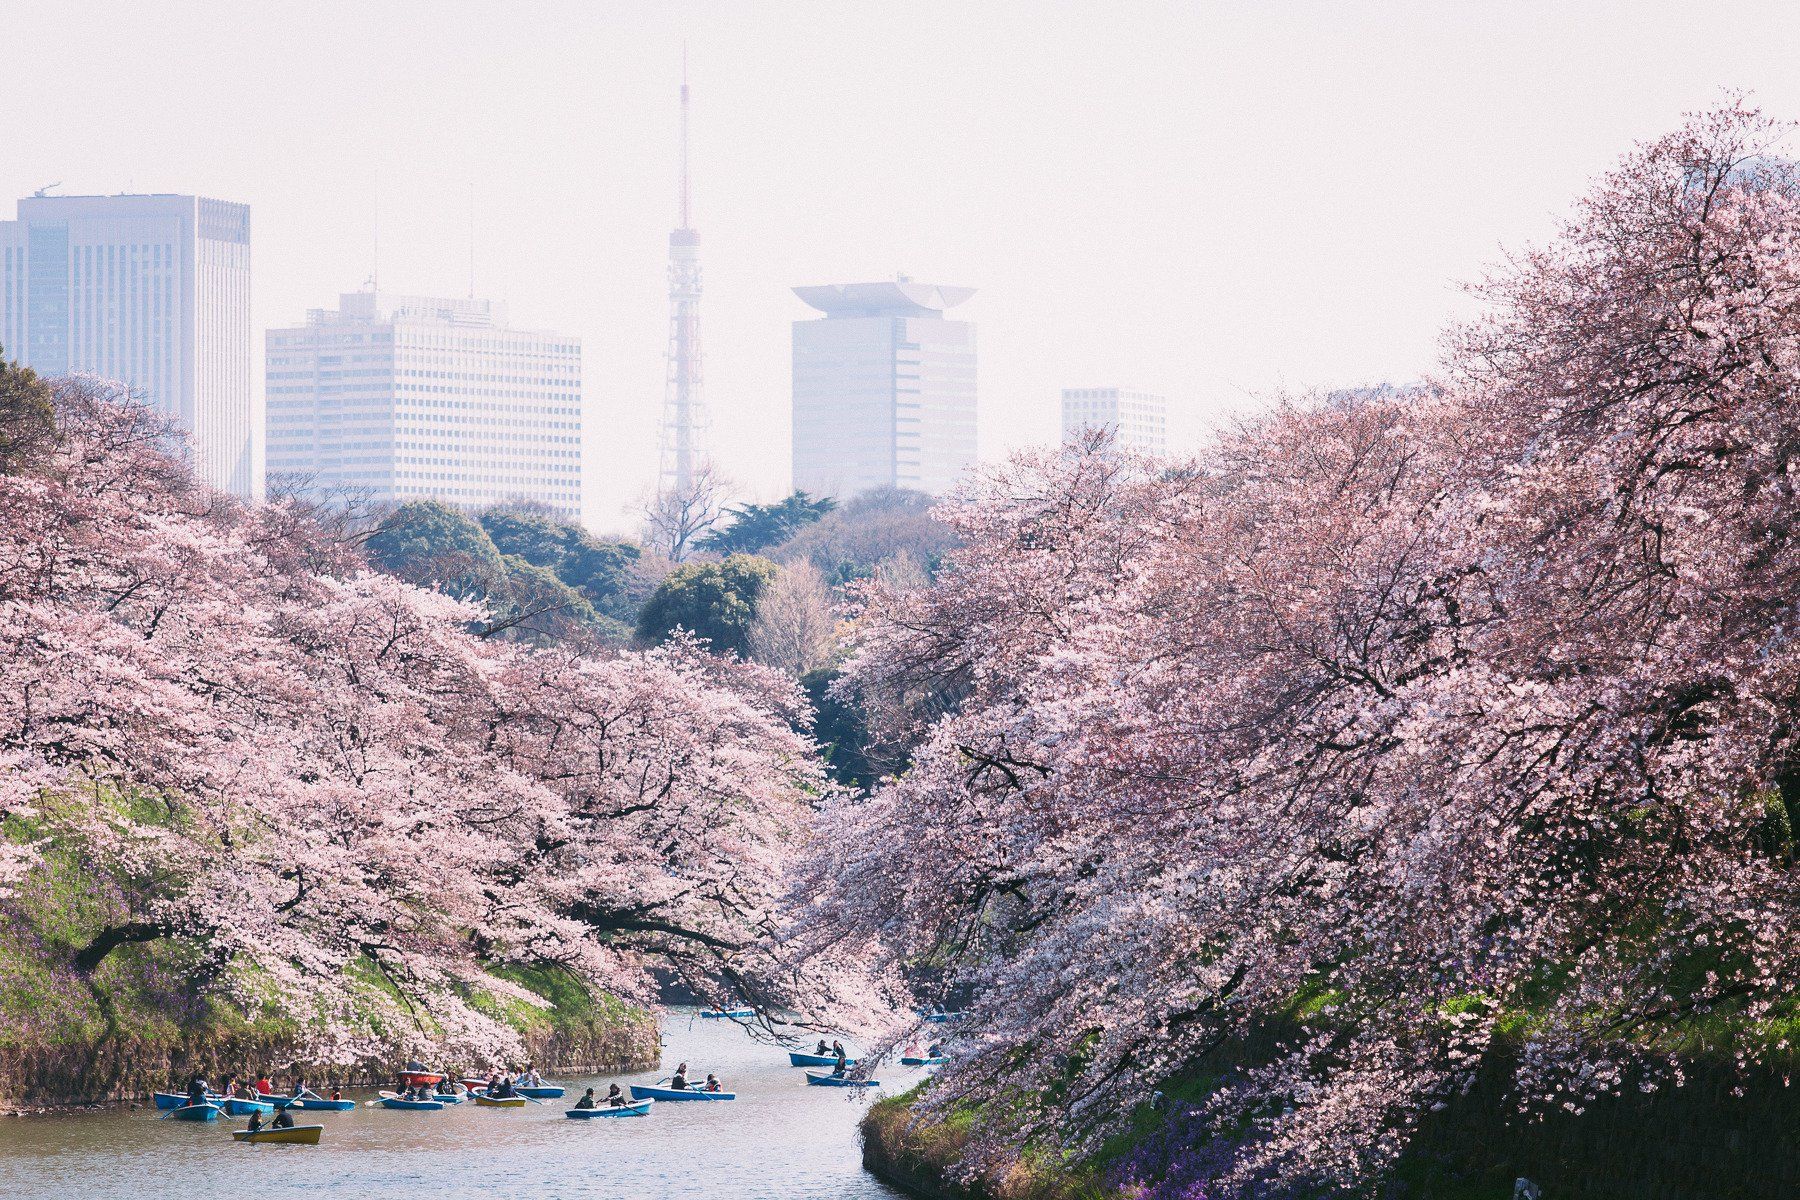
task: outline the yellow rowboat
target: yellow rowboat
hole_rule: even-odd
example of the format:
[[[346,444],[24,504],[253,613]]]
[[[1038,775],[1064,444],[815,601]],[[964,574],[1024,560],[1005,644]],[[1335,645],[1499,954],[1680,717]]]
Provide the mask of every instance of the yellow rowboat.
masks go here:
[[[285,1128],[266,1127],[255,1131],[245,1130],[235,1130],[231,1133],[236,1141],[251,1143],[277,1143],[318,1145],[323,1125],[305,1125]]]
[[[490,1097],[484,1094],[476,1094],[472,1098],[475,1105],[493,1107],[524,1107],[528,1102],[524,1096],[517,1096],[500,1098]]]

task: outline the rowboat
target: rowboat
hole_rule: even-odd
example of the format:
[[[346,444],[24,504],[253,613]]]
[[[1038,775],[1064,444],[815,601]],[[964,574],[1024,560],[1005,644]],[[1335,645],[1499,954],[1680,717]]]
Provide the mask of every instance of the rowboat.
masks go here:
[[[700,1017],[708,1019],[747,1018],[754,1016],[754,1010],[749,1008],[740,1008],[731,1010],[703,1010],[699,1013]]]
[[[464,1077],[456,1081],[464,1087],[472,1090],[486,1087],[489,1082],[488,1078],[478,1077]]]
[[[649,1098],[628,1105],[612,1106],[603,1104],[591,1109],[570,1109],[565,1112],[565,1116],[571,1119],[584,1119],[610,1117],[649,1116],[653,1102]]]
[[[323,1125],[298,1125],[286,1128],[266,1127],[255,1131],[245,1130],[232,1130],[232,1136],[236,1141],[248,1143],[277,1143],[315,1145],[319,1144]]]
[[[515,1085],[514,1090],[521,1095],[536,1099],[551,1099],[564,1097],[565,1092],[564,1087],[547,1085],[521,1086]]]
[[[461,1103],[465,1097],[462,1093],[454,1093],[434,1092],[433,1095],[435,1099],[447,1104],[452,1104]]]
[[[837,1060],[836,1055],[823,1055],[789,1051],[790,1064],[797,1067],[816,1066],[835,1067]],[[854,1058],[846,1058],[846,1066],[854,1065],[858,1060]]]
[[[423,1071],[403,1071],[398,1075],[409,1087],[430,1086],[443,1081],[447,1077],[442,1073],[438,1073]]]
[[[169,1111],[168,1115],[174,1119],[186,1121],[212,1121],[219,1118],[223,1111],[218,1104],[207,1103],[199,1105],[184,1105]]]
[[[160,1110],[171,1110],[180,1108],[188,1105],[189,1099],[186,1093],[179,1093],[153,1092],[153,1099],[155,1107]],[[223,1097],[209,1093],[207,1097],[208,1102],[217,1103],[222,1101]]]
[[[918,1066],[939,1065],[948,1062],[948,1056],[933,1056],[929,1057],[909,1056],[902,1056],[900,1060],[901,1064],[907,1066]]]
[[[375,1103],[390,1109],[412,1111],[441,1111],[445,1106],[444,1102],[440,1100],[411,1100],[391,1092],[383,1091]]]
[[[273,1113],[274,1105],[265,1101],[238,1097],[231,1097],[215,1102],[220,1103],[227,1115],[236,1117],[247,1116],[253,1113]]]
[[[828,1075],[812,1071],[806,1071],[808,1085],[834,1087],[881,1087],[880,1081],[871,1079],[853,1079],[848,1077]]]
[[[965,1019],[970,1014],[966,1011],[945,1012],[941,1011],[923,1014],[926,1022],[943,1023]]]
[[[634,1100],[650,1099],[676,1101],[728,1101],[737,1099],[735,1092],[708,1092],[693,1088],[681,1090],[653,1085],[638,1085],[634,1084],[629,1087]]]
[[[477,1093],[472,1096],[474,1103],[480,1106],[515,1108],[523,1107],[529,1102],[525,1096],[498,1097],[490,1097],[483,1093]]]
[[[334,1100],[315,1097],[271,1096],[267,1099],[275,1108],[290,1108],[308,1111],[348,1111],[355,1108],[357,1102],[350,1100]]]

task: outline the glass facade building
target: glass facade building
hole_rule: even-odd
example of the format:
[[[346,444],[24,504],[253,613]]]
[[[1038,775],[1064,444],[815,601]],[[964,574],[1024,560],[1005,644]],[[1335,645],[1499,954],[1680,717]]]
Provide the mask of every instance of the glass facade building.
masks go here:
[[[975,289],[922,285],[905,281],[795,288],[800,299],[826,315],[793,324],[793,486],[817,496],[848,497],[876,487],[895,486],[939,494],[950,489],[976,460],[976,343],[973,323],[944,318],[944,311],[966,300]]]
[[[247,205],[182,195],[120,195],[116,196],[35,196],[19,200],[16,221],[0,222],[0,345],[7,354],[47,376],[89,373],[121,382],[143,403],[170,418],[186,432],[195,473],[206,482],[250,499],[262,495],[262,414],[253,389],[250,299],[250,213]]]
[[[485,300],[428,298],[367,292],[342,295],[337,310],[310,310],[307,325],[268,331],[266,349],[269,472],[321,494],[354,490],[379,503],[431,498],[468,510],[519,501],[543,504],[568,521],[579,520],[581,504],[581,346],[577,337],[509,328],[503,305]]]

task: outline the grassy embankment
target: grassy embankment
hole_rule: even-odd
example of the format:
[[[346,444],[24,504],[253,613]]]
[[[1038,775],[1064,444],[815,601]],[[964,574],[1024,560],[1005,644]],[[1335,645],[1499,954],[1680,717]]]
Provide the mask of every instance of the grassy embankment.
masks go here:
[[[285,1071],[309,1038],[305,1022],[272,1001],[265,983],[238,968],[230,980],[231,1001],[194,985],[208,968],[198,948],[177,938],[117,946],[91,973],[76,969],[75,958],[99,930],[122,919],[128,890],[138,892],[155,881],[128,879],[92,859],[78,837],[52,837],[28,878],[0,903],[0,1110],[129,1098],[170,1085],[196,1069],[215,1077],[264,1068]],[[505,966],[492,972],[542,995],[548,1007],[478,991],[469,997],[474,1007],[515,1027],[538,1064],[554,1069],[623,1069],[653,1064],[659,1052],[653,1016],[607,995],[591,993],[575,979],[559,972]],[[370,963],[351,968],[352,993],[368,1000],[354,1005],[349,1022],[371,1051],[359,1067],[314,1068],[312,1075],[351,1082],[384,1078],[392,1060],[381,1048],[397,1045],[406,1031],[394,1017],[393,988]],[[48,830],[11,820],[2,831],[11,840],[42,839]]]

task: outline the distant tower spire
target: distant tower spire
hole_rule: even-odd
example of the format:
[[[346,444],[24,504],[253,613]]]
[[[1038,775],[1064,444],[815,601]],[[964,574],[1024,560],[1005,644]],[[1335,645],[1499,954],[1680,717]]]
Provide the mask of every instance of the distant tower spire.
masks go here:
[[[686,494],[705,456],[705,435],[709,423],[702,393],[699,309],[701,274],[698,258],[699,235],[692,227],[689,163],[689,93],[686,52],[684,44],[680,107],[679,227],[671,232],[669,267],[670,326],[665,401],[661,424],[659,494]]]

